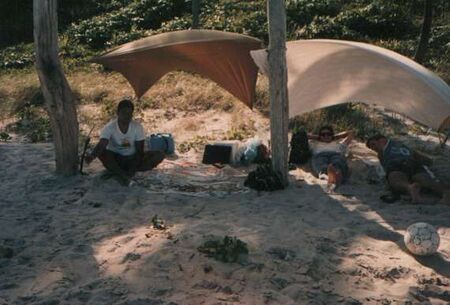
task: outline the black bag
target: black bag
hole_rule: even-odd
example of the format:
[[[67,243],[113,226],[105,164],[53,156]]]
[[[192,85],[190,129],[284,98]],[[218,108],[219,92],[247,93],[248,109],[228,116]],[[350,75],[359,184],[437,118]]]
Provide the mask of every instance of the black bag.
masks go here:
[[[247,178],[243,185],[259,191],[270,191],[281,190],[285,188],[281,178],[280,174],[274,171],[271,164],[262,164],[257,166],[257,168],[249,173]]]
[[[205,148],[202,163],[207,164],[214,164],[218,163],[222,164],[226,164],[230,163],[231,155],[232,151],[232,147],[227,145],[211,145],[209,144],[205,146]]]
[[[305,130],[299,130],[293,134],[291,139],[290,146],[291,148],[289,158],[289,163],[298,164],[303,164],[307,162],[312,155],[309,147],[308,138],[307,134]]]

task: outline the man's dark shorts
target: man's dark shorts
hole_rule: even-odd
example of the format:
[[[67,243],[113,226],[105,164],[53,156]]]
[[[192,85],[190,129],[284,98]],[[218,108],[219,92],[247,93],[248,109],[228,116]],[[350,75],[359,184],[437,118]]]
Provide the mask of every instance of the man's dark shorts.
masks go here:
[[[312,169],[315,175],[318,176],[321,174],[327,174],[327,170],[329,165],[331,164],[341,172],[344,178],[347,177],[349,169],[345,158],[342,154],[334,152],[323,152],[312,156],[311,163]]]
[[[142,164],[137,164],[137,171],[146,171],[151,169],[155,167],[164,160],[165,154],[161,151],[145,151],[141,163]],[[125,170],[125,171],[133,167],[135,161],[136,155],[124,156],[116,153],[109,150],[105,150],[104,154],[101,156],[99,156],[100,160],[103,162],[107,155],[114,158],[121,169]]]

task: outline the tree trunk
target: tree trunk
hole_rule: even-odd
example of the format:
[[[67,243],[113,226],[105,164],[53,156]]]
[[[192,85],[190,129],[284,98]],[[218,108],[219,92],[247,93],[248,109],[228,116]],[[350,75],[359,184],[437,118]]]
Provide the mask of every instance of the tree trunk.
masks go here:
[[[52,128],[53,139],[55,148],[56,170],[57,174],[70,175],[77,173],[78,158],[78,123],[74,97],[62,69],[58,56],[57,6],[57,0],[33,0],[34,30],[34,34],[36,58],[36,67],[50,120]]]
[[[428,47],[429,40],[431,32],[432,18],[432,11],[433,5],[432,0],[425,0],[424,9],[424,13],[423,24],[422,24],[420,40],[414,58],[415,61],[421,64],[424,62],[426,55]]]
[[[199,22],[200,8],[200,4],[201,0],[192,0],[192,29],[196,29],[199,28]]]
[[[267,4],[269,23],[269,43],[268,52],[269,74],[269,96],[271,111],[271,133],[272,163],[273,169],[279,173],[285,185],[288,184],[288,127],[289,113],[287,83],[286,52],[286,17],[284,0],[268,0]]]

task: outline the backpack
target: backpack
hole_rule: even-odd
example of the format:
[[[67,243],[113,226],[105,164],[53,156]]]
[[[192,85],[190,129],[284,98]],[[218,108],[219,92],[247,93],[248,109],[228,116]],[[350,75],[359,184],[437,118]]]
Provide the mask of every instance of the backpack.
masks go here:
[[[273,170],[272,166],[269,162],[265,164],[261,164],[257,166],[257,168],[249,173],[244,183],[244,186],[254,189],[258,191],[270,191],[281,190],[285,188],[279,173]]]
[[[175,151],[175,143],[173,138],[171,134],[169,133],[156,133],[149,136],[148,146],[149,150],[156,150],[163,151],[165,154],[170,155],[174,153]]]
[[[305,130],[299,130],[293,134],[291,139],[290,146],[291,150],[290,151],[289,159],[289,163],[298,164],[302,164],[307,163],[312,154],[309,147],[308,138],[307,134]]]

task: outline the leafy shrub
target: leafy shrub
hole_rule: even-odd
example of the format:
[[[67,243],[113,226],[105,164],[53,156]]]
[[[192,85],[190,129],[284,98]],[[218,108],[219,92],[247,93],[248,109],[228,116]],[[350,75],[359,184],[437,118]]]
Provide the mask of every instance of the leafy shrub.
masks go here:
[[[12,139],[12,138],[7,132],[1,131],[0,134],[0,141],[2,142],[6,142]]]
[[[175,18],[169,21],[165,22],[163,22],[160,28],[157,32],[161,33],[168,32],[172,31],[185,30],[190,28],[192,24],[192,20],[191,16],[185,16],[179,17],[175,17]]]
[[[377,45],[391,50],[408,57],[412,57],[414,54],[417,47],[417,41],[415,40],[402,40],[395,39],[391,40],[383,40],[376,42]]]
[[[295,130],[301,128],[306,128],[309,132],[318,133],[320,127],[324,125],[332,125],[336,132],[347,130],[353,130],[358,138],[365,139],[370,135],[377,133],[391,134],[392,133],[406,132],[408,126],[398,118],[377,112],[372,108],[368,111],[369,107],[363,104],[348,103],[325,108],[306,113],[291,119],[289,123],[290,129]]]
[[[180,143],[177,147],[177,151],[181,153],[185,153],[191,150],[192,149],[196,151],[197,152],[201,151],[207,143],[214,139],[213,137],[209,136],[194,136],[194,137],[186,141]]]
[[[295,38],[311,39],[320,38],[334,38],[336,39],[342,37],[342,29],[340,25],[335,23],[335,18],[331,17],[326,17],[316,16],[310,24],[298,30],[295,34]]]
[[[0,50],[0,68],[5,69],[15,69],[27,67],[33,65],[35,56],[32,44],[20,44],[18,45]]]
[[[435,48],[441,49],[442,48],[449,48],[450,38],[450,24],[445,25],[433,27],[431,33],[430,42],[429,40],[430,46],[430,47]]]
[[[120,43],[127,42],[145,35],[145,29],[157,29],[164,22],[182,14],[186,9],[186,3],[182,0],[135,0],[128,5],[111,12],[82,21],[76,24],[72,24],[67,33],[75,43],[80,43],[85,44],[94,49],[102,48]]]
[[[439,75],[450,85],[450,25],[445,25],[443,26],[438,26],[433,28],[431,33],[429,55],[427,65],[432,69]]]
[[[106,122],[116,115],[117,106],[117,102],[111,99],[105,99],[101,107],[101,121]]]
[[[332,17],[336,16],[339,12],[341,8],[340,1],[328,0],[288,0],[286,3],[286,14],[287,22],[290,26],[294,25],[296,27],[300,26],[304,26],[312,22],[316,16],[325,16]]]
[[[107,43],[110,45],[118,45],[122,44],[142,38],[148,36],[150,32],[145,30],[140,30],[135,27],[131,27],[130,31],[114,33],[109,42]]]
[[[16,124],[16,131],[23,134],[30,140],[33,142],[37,142],[46,141],[50,140],[52,135],[50,122],[49,118],[47,114],[42,107],[31,104],[25,104],[23,108],[22,108],[16,113],[18,120]]]
[[[404,7],[393,3],[389,4],[384,4],[381,2],[377,1],[363,7],[344,11],[337,16],[335,22],[348,31],[358,32],[362,37],[367,36],[371,38],[403,38],[408,35],[415,34],[417,29],[414,25],[409,17],[407,12]]]
[[[334,17],[330,16],[315,16],[310,23],[295,32],[295,37],[311,39],[314,38],[335,38],[357,40],[383,39],[390,38],[403,38],[417,34],[417,28],[407,14],[407,12],[403,7],[394,4],[384,5],[383,2],[376,1],[365,6],[348,9],[343,11]]]
[[[205,5],[202,9],[201,17],[202,21],[202,27],[206,29],[212,29],[245,34],[268,41],[267,33],[268,27],[265,5],[265,1],[258,0],[258,1],[243,2],[221,1],[212,2]]]

